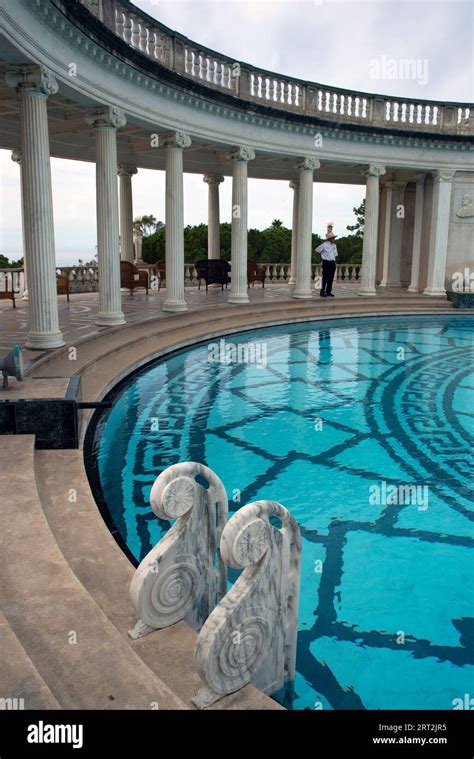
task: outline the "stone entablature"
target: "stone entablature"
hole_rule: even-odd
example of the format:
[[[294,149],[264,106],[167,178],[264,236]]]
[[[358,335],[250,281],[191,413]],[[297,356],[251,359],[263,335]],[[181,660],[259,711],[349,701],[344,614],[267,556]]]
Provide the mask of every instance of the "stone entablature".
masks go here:
[[[329,122],[434,134],[474,135],[474,108],[472,104],[443,102],[379,95],[339,88],[297,79],[261,69],[231,58],[197,43],[163,25],[127,0],[75,0],[100,20],[131,48],[167,68],[208,88],[276,109],[319,118]]]

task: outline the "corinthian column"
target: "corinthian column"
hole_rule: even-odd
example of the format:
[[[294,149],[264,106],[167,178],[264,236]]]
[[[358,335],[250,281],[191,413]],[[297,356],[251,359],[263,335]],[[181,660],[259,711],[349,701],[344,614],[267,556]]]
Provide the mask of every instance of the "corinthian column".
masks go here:
[[[420,266],[421,244],[423,217],[424,193],[424,187],[426,175],[421,173],[415,176],[416,184],[415,206],[414,225],[412,252],[411,279],[408,289],[409,292],[419,292],[419,274]]]
[[[22,184],[21,159],[21,152],[17,150],[12,151],[11,159],[20,166],[20,185],[21,207],[22,233],[23,251],[23,291],[22,300],[27,301],[29,300],[27,274],[27,265],[25,247],[25,236],[24,213],[23,202],[24,194]]]
[[[120,179],[120,191],[119,195],[120,199],[120,256],[123,261],[133,262],[134,258],[133,235],[133,207],[132,184],[131,177],[137,173],[137,167],[124,164],[120,164],[118,172]]]
[[[6,84],[15,88],[20,100],[22,203],[25,258],[28,262],[29,285],[28,333],[26,347],[34,349],[49,349],[64,345],[63,336],[59,329],[57,302],[53,208],[51,182],[47,106],[47,96],[57,93],[58,85],[48,68],[36,65],[8,66],[6,73]]]
[[[106,106],[94,109],[86,117],[86,122],[94,127],[96,142],[96,198],[97,220],[98,261],[99,307],[96,322],[97,326],[110,326],[124,324],[125,320],[122,310],[120,282],[119,225],[117,181],[117,156],[116,133],[118,128],[125,126],[126,120],[123,111],[114,107]]]
[[[169,312],[174,312],[188,310],[184,295],[184,223],[183,200],[183,148],[191,146],[191,138],[183,131],[174,131],[160,135],[160,145],[165,146],[166,154],[166,219],[165,245],[166,255],[166,299],[162,310]]]
[[[203,176],[203,181],[208,184],[208,259],[216,259],[220,258],[220,215],[219,192],[219,184],[224,181],[224,176],[216,173],[208,173]]]
[[[430,238],[427,281],[423,294],[433,296],[444,296],[446,292],[445,287],[446,264],[448,243],[450,206],[451,200],[452,181],[455,171],[434,171],[433,176],[433,193]]]
[[[298,214],[299,192],[299,180],[290,180],[289,187],[294,190],[293,201],[292,228],[291,249],[291,259],[290,272],[289,287],[296,285],[296,262],[297,240]]]
[[[359,291],[359,295],[366,296],[376,296],[375,283],[376,261],[378,226],[379,190],[379,179],[386,171],[384,166],[372,164],[365,173],[366,179],[366,193],[365,214],[361,278],[361,287]]]
[[[245,146],[236,146],[226,153],[226,157],[233,162],[232,207],[231,269],[231,291],[227,302],[237,304],[249,302],[247,290],[248,201],[247,181],[248,175],[248,162],[256,157],[253,148]]]
[[[308,299],[312,298],[311,283],[312,223],[313,201],[313,172],[320,167],[320,162],[316,159],[309,157],[303,157],[297,166],[299,173],[299,189],[296,255],[296,280],[292,295],[295,299]]]

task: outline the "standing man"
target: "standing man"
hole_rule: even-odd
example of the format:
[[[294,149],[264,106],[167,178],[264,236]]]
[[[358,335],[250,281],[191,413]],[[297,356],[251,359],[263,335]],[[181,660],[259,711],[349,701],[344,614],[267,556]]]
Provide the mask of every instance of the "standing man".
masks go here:
[[[326,241],[316,248],[316,252],[321,255],[322,263],[322,284],[320,293],[320,297],[334,297],[332,291],[332,287],[336,266],[337,248],[334,242],[337,236],[331,230],[326,233]]]

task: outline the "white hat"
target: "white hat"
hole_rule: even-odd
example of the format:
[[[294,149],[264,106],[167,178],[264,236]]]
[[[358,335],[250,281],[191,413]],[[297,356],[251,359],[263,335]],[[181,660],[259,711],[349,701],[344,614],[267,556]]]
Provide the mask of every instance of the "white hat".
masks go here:
[[[326,239],[329,240],[337,237],[337,235],[335,233],[331,232],[327,232],[326,235]]]

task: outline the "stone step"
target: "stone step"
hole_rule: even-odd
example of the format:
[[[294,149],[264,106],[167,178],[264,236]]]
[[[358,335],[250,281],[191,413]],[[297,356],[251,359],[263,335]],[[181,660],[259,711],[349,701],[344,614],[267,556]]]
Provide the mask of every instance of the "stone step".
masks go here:
[[[13,631],[41,677],[54,695],[61,707],[69,709],[187,709],[185,703],[165,685],[132,650],[74,574],[60,550],[43,512],[36,486],[34,464],[34,436],[3,436],[0,451],[0,493],[9,495],[2,497],[0,508],[0,605]]]
[[[39,673],[10,626],[4,614],[0,611],[0,648],[2,653],[0,659],[0,709],[23,709],[27,710],[42,709],[60,709],[60,705]]]
[[[368,312],[378,313],[382,311],[392,314],[398,311],[453,311],[453,304],[442,298],[430,298],[416,294],[402,297],[398,294],[388,294],[375,298],[345,297],[330,299],[314,298],[310,300],[299,300],[290,298],[259,303],[253,303],[237,306],[223,304],[220,309],[213,304],[184,312],[179,314],[147,318],[142,321],[102,331],[82,342],[78,340],[75,344],[78,349],[78,359],[74,366],[74,373],[78,373],[92,364],[99,358],[118,349],[134,345],[138,339],[146,339],[150,340],[163,334],[169,335],[176,331],[204,324],[208,324],[217,331],[222,326],[227,327],[227,322],[247,320],[250,326],[256,326],[265,315],[264,323],[291,318],[308,318],[330,316],[335,312],[354,313],[354,318],[362,317]],[[46,367],[54,366],[60,377],[72,374],[67,347],[55,351],[38,359],[28,372],[35,376],[44,376]],[[104,354],[104,339],[105,334],[107,338],[106,350]]]
[[[183,622],[153,633],[133,642],[127,632],[135,625],[136,618],[128,593],[134,569],[115,541],[103,521],[90,490],[84,468],[82,451],[74,450],[48,451],[39,449],[35,453],[35,465],[38,490],[45,515],[66,560],[78,579],[93,597],[120,634],[125,642],[187,706],[192,707],[191,699],[202,684],[194,666],[194,649],[197,633]],[[217,703],[213,708],[220,709],[282,709],[277,703],[250,685],[240,692]],[[73,487],[77,495],[76,503],[68,501],[68,492]]]

